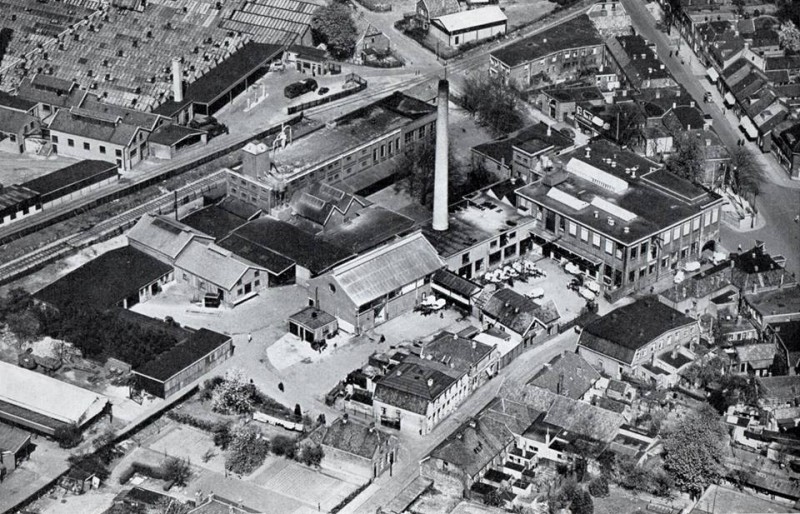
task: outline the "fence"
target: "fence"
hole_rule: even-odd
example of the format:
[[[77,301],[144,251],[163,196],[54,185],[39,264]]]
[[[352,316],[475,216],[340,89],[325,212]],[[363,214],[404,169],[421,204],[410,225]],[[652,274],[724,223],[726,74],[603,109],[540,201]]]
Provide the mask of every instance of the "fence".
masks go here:
[[[350,82],[355,82],[357,86],[340,92],[325,96],[312,101],[306,102],[293,106],[289,106],[286,112],[290,115],[321,105],[352,95],[362,91],[367,88],[368,84],[366,80],[354,73],[350,73],[345,78],[345,83]]]

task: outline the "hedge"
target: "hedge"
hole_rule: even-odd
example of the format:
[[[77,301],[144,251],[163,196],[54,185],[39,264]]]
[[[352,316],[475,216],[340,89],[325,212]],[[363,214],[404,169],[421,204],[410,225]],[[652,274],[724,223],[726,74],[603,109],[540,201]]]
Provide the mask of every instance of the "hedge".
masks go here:
[[[189,414],[173,411],[168,411],[167,417],[177,422],[184,424],[209,432],[214,432],[220,423],[218,422],[201,419]]]
[[[372,483],[372,478],[352,492],[340,502],[330,510],[330,514],[336,514],[352,501]]]

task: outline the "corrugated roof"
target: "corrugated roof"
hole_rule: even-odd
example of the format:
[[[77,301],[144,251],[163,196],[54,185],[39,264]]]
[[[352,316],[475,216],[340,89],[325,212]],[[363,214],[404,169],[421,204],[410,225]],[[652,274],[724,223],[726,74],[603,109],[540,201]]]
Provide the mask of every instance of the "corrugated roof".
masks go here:
[[[7,363],[0,361],[0,400],[65,423],[80,425],[92,418],[101,411],[108,401],[105,396],[41,374]]]
[[[419,232],[411,236],[377,249],[333,270],[332,277],[354,304],[360,306],[434,273],[444,265],[431,245]]]
[[[214,244],[207,244],[192,240],[179,255],[175,262],[175,266],[226,290],[232,289],[249,268],[253,267],[239,260],[232,252]]]
[[[499,7],[495,5],[486,7],[459,12],[438,17],[433,20],[433,23],[440,26],[450,33],[474,27],[496,24],[507,22],[507,17]]]
[[[156,250],[174,260],[186,246],[189,242],[198,236],[205,241],[213,241],[213,238],[202,233],[185,224],[164,216],[149,214],[144,215],[127,234],[129,241],[134,241],[146,247]]]

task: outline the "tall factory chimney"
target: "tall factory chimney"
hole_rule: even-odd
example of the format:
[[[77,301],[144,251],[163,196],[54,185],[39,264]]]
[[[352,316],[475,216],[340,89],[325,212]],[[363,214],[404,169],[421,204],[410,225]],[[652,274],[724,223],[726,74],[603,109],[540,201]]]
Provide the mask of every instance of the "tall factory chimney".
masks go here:
[[[175,56],[172,60],[172,80],[173,98],[175,102],[182,102],[184,98],[183,85],[183,65],[181,59]]]
[[[448,135],[448,119],[449,85],[447,79],[441,79],[438,84],[437,110],[436,133],[435,164],[434,194],[433,207],[433,218],[432,229],[438,231],[446,231],[449,227],[448,202],[449,204],[448,183],[449,170],[448,155],[449,140]]]

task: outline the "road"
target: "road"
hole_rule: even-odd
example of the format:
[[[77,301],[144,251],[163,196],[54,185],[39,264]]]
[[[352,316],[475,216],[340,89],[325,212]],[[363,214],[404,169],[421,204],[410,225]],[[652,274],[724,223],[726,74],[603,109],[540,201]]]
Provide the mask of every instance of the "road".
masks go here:
[[[428,435],[403,441],[405,450],[401,455],[401,460],[392,477],[385,474],[377,480],[362,494],[341,511],[344,514],[372,514],[380,507],[386,505],[393,499],[412,481],[419,475],[419,461],[429,454],[433,449],[465,422],[476,415],[496,396],[504,383],[522,383],[530,379],[544,364],[563,351],[575,351],[578,336],[574,331],[570,330],[524,353],[466,400],[455,412],[441,423]]]
[[[764,241],[769,252],[787,257],[787,268],[800,277],[800,226],[794,222],[794,216],[800,214],[800,184],[791,182],[771,155],[764,155],[755,143],[749,142],[745,146],[764,170],[764,180],[761,193],[757,199],[757,208],[765,221],[764,227],[754,231],[738,232],[724,225],[721,236],[723,246],[733,251],[741,244],[744,249],[750,247],[755,239]],[[687,59],[689,51],[688,45],[682,45],[683,65],[677,57],[668,57],[672,49],[665,35],[655,28],[655,20],[645,7],[644,3],[638,0],[621,0],[631,18],[632,23],[641,35],[656,45],[658,53],[678,83],[682,85],[713,119],[713,126],[723,142],[731,149],[740,139],[745,139],[732,113],[724,114],[720,108],[722,100],[718,93],[703,76],[704,71],[695,55]],[[705,105],[702,101],[706,91],[710,91],[716,100]]]

